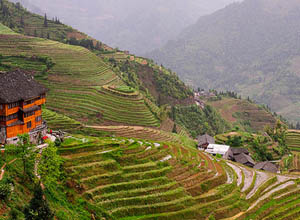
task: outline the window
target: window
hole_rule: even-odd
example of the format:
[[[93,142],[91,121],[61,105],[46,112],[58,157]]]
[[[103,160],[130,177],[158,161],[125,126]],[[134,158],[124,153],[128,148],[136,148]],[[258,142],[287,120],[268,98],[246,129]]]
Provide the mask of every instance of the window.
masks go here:
[[[32,122],[30,120],[27,124],[27,128],[31,128],[32,126]]]
[[[38,122],[39,122],[43,119],[41,118],[43,117],[40,116],[36,117],[35,121]]]
[[[18,118],[18,113],[13,114],[8,116],[0,116],[0,121],[3,122],[9,121],[14,119]]]
[[[7,121],[8,121],[18,118],[18,113],[17,113],[7,116]]]
[[[19,106],[19,102],[14,102],[16,103],[12,103],[8,104],[8,109],[11,109]]]
[[[0,116],[0,122],[5,122],[6,120],[6,116]]]
[[[33,111],[31,112],[24,113],[24,117],[26,118],[31,116],[35,114],[35,112]]]
[[[28,105],[31,104],[35,102],[35,99],[30,100],[24,101],[24,105]]]

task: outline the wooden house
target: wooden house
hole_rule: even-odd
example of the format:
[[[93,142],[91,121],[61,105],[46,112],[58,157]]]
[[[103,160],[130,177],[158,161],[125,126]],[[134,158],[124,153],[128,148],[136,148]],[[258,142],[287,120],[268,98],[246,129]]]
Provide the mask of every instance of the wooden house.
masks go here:
[[[14,143],[18,140],[17,135],[27,133],[29,133],[31,138],[38,135],[41,132],[45,132],[46,127],[43,123],[41,106],[46,102],[46,96],[47,89],[35,81],[32,76],[20,70],[13,71],[15,72],[0,73],[0,140],[0,144],[10,143]]]
[[[234,161],[235,161],[242,164],[250,167],[254,167],[255,163],[256,164],[254,160],[251,157],[251,156],[244,153],[240,153],[242,154],[238,154],[237,156],[234,156]]]
[[[226,154],[224,158],[228,160],[230,160],[235,161],[235,157],[238,156],[238,155],[243,153],[247,155],[250,155],[248,150],[245,148],[235,148],[231,147]]]
[[[207,149],[208,145],[211,144],[215,144],[215,142],[214,137],[212,137],[207,134],[203,135],[198,137],[198,148],[201,149]]]
[[[264,161],[266,162],[260,162],[256,164],[253,168],[266,171],[270,172],[277,173],[278,169],[278,167],[274,164],[268,161]]]

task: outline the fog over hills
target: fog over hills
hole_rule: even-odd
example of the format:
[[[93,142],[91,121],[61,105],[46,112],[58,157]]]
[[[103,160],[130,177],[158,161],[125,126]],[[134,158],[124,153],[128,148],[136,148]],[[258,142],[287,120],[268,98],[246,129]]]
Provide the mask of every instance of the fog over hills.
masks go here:
[[[30,10],[40,14],[47,13],[48,17],[59,17],[61,21],[74,27],[114,47],[118,47],[124,50],[129,50],[134,53],[141,54],[163,46],[168,40],[172,39],[176,36],[186,27],[194,23],[200,16],[211,13],[237,0],[184,0],[125,0],[99,0],[91,1],[69,0],[11,0],[20,3]]]
[[[169,42],[159,50],[152,51],[148,56],[174,70],[187,82],[196,87],[207,88],[213,88],[221,90],[234,90],[246,97],[249,96],[259,102],[267,104],[274,110],[294,121],[300,121],[300,73],[299,69],[300,63],[300,43],[299,39],[300,21],[300,0],[246,0],[242,3],[235,3],[217,12],[199,19],[196,24],[192,25],[183,31],[177,39]]]

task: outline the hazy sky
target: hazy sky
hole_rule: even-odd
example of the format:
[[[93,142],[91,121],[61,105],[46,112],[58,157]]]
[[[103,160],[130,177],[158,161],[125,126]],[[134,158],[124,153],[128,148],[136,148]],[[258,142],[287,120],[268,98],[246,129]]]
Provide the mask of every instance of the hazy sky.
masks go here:
[[[12,0],[21,2],[27,8],[41,14],[45,12],[51,17],[58,16],[63,22],[100,40],[114,47],[118,47],[122,49],[126,49],[138,54],[142,54],[155,48],[161,47],[169,40],[174,38],[185,28],[189,25],[195,23],[200,16],[211,13],[237,0],[92,0],[87,1],[77,0]]]

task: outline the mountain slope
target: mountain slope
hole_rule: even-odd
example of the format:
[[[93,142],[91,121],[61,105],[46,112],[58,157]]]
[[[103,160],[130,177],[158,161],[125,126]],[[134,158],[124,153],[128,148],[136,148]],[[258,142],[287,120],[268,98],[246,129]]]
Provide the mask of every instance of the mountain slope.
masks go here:
[[[109,66],[93,53],[83,47],[67,45],[57,42],[39,38],[27,37],[23,35],[1,34],[0,49],[0,53],[5,57],[17,58],[33,62],[40,59],[46,59],[50,68],[42,71],[42,72],[31,69],[32,73],[45,85],[51,90],[48,95],[47,108],[58,111],[86,123],[102,123],[106,122],[150,126],[159,126],[159,121],[153,114],[145,103],[143,96],[137,91],[127,94],[123,94],[122,91],[117,91],[118,86],[124,85],[124,82],[113,72]],[[16,68],[9,62],[5,64],[12,68]],[[1,28],[5,34],[7,29]],[[19,59],[17,67],[21,67]],[[116,90],[109,86],[117,86]]]
[[[155,48],[159,48],[176,35],[187,26],[194,23],[199,16],[212,12],[234,1],[235,0],[219,0],[207,1],[203,0],[199,1],[188,0],[184,1],[178,0],[167,1],[155,0],[133,0],[127,1],[119,0],[109,1],[111,0],[91,1],[84,2],[77,0],[14,0],[14,2],[19,2],[29,9],[33,9],[35,13],[40,13],[33,6],[40,8],[45,13],[52,17],[58,16],[64,22],[114,47],[118,47],[124,50],[129,50],[136,54],[140,55]]]
[[[213,88],[221,90],[234,90],[245,96],[249,96],[259,102],[267,104],[274,110],[293,121],[300,121],[299,111],[300,101],[299,97],[300,91],[299,85],[300,81],[299,68],[299,54],[300,45],[298,40],[300,24],[300,2],[295,0],[289,1],[279,0],[275,1],[263,0],[247,0],[242,3],[235,3],[211,15],[200,18],[196,24],[186,29],[177,39],[166,44],[162,49],[151,52],[148,56],[178,72],[181,78],[195,87],[208,88]]]

